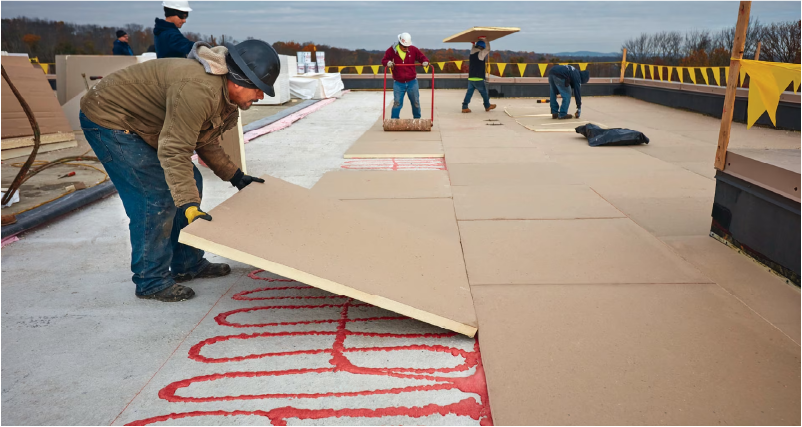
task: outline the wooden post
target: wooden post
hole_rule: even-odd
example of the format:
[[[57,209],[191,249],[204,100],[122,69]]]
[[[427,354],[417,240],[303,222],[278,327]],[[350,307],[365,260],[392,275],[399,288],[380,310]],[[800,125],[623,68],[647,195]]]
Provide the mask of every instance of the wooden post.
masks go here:
[[[746,35],[751,7],[751,1],[740,1],[739,12],[735,32],[733,48],[732,48],[729,72],[727,83],[717,148],[714,166],[717,170],[724,170],[726,162],[726,155],[731,129],[732,119],[740,68],[740,60],[743,56]]]
[[[621,70],[619,83],[623,83],[626,69],[626,62],[627,50],[625,47],[623,50],[623,54],[621,66]],[[633,76],[634,78],[634,74],[633,72]]]
[[[761,47],[761,43],[762,42],[758,41],[756,48],[754,59],[755,61],[759,60],[760,51]]]

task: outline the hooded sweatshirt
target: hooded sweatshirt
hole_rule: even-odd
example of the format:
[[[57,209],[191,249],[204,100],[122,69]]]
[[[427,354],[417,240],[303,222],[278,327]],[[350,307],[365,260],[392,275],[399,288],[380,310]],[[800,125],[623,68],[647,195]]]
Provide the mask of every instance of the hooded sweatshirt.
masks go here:
[[[113,46],[113,55],[117,55],[134,56],[133,52],[128,43],[123,42],[118,39],[114,41]]]
[[[402,59],[396,44],[387,50],[382,60],[382,65],[386,66],[388,61],[393,61],[394,64],[411,64],[429,62],[428,58],[418,49],[414,46],[409,46],[408,50]],[[400,83],[406,83],[416,79],[417,75],[415,66],[400,66],[392,68],[392,75],[394,80]]]
[[[574,96],[576,100],[577,107],[581,107],[582,104],[581,99],[581,84],[587,82],[589,74],[587,71],[581,71],[570,65],[554,65],[548,74],[564,79],[566,88],[569,85],[573,90]]]
[[[154,35],[154,39],[157,58],[186,58],[192,48],[194,43],[186,38],[173,23],[167,21],[156,17],[153,31]]]
[[[191,52],[192,59],[171,58],[135,64],[107,75],[81,99],[81,111],[92,121],[105,128],[135,133],[156,150],[175,204],[178,207],[190,202],[200,203],[200,196],[195,182],[191,158],[194,150],[217,176],[224,180],[230,180],[238,170],[218,142],[221,134],[237,125],[238,107],[229,101],[225,75],[228,71],[225,61],[226,47],[210,48],[208,44],[198,42]]]

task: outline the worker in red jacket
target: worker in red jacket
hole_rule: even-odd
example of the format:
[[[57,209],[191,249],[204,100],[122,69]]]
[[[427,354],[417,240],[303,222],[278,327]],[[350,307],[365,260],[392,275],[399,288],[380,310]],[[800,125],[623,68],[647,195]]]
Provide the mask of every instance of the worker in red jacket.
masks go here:
[[[420,63],[425,67],[429,67],[429,59],[418,49],[412,45],[410,33],[402,33],[398,35],[398,42],[387,50],[382,61],[382,65],[390,69],[394,80],[393,86],[394,100],[391,116],[392,119],[399,119],[403,103],[404,94],[406,93],[412,105],[413,118],[417,119],[421,118],[421,111],[418,80],[415,66],[395,66],[399,64],[411,64]]]

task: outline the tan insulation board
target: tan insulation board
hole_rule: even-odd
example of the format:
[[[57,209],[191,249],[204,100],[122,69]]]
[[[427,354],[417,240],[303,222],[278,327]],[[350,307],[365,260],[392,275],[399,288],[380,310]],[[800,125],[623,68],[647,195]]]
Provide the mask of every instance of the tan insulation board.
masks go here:
[[[388,218],[400,221],[416,227],[425,232],[442,236],[458,246],[460,245],[460,238],[452,200],[445,198],[437,199],[376,199],[354,200],[343,200],[347,205]],[[461,245],[458,250],[461,252]]]
[[[451,42],[470,42],[477,41],[479,36],[485,36],[489,42],[516,32],[520,32],[520,28],[514,27],[473,27],[469,29],[455,34],[444,39],[443,40],[444,43]]]
[[[446,134],[444,131],[442,139],[443,146],[447,151],[451,148],[483,148],[506,147],[533,147],[536,145],[530,140],[522,137],[514,132],[506,131],[488,132],[467,132],[460,134]],[[504,126],[496,126],[493,128],[499,128]]]
[[[447,166],[452,185],[456,186],[471,185],[512,185],[559,184],[583,184],[582,180],[578,178],[567,169],[559,164],[551,162],[538,162],[534,163],[484,164],[454,164]]]
[[[522,107],[508,106],[504,108],[505,113],[510,117],[514,118],[531,116],[534,117],[551,117],[550,108],[549,104],[539,104],[539,107]]]
[[[701,270],[705,275],[736,297],[762,317],[786,334],[798,344],[802,342],[800,334],[800,289],[788,283],[784,279],[771,272],[765,267],[715,239],[705,235],[701,236],[667,237],[662,239],[678,254]]]
[[[242,127],[242,115],[240,110],[237,125],[228,131],[223,133],[220,138],[219,143],[234,164],[238,166],[244,173],[247,173],[244,148],[244,141]]]
[[[2,56],[0,60],[9,78],[31,109],[38,124],[41,134],[66,133],[72,134],[72,130],[44,73],[39,69],[32,66],[27,57],[11,56]],[[0,79],[2,83],[2,95],[0,99],[2,106],[1,122],[2,148],[19,148],[17,147],[6,147],[5,139],[29,136],[33,135],[31,124],[20,103],[4,79]],[[32,139],[30,145],[33,145]]]
[[[69,148],[77,147],[77,141],[73,138],[72,140],[63,142],[58,142],[46,144],[41,144],[37,152],[37,154]],[[32,146],[2,150],[1,155],[2,155],[1,159],[4,160],[16,158],[18,157],[29,156],[33,148]]]
[[[42,145],[66,142],[75,140],[75,134],[72,132],[64,132],[58,133],[44,134],[40,135],[40,150]],[[34,144],[34,136],[26,136],[24,137],[7,138],[2,140],[2,149],[7,150],[26,147],[31,148]]]
[[[694,267],[674,254],[666,245],[629,219],[611,219],[539,220],[505,221],[460,221],[459,225],[467,268],[472,285],[503,284],[564,284],[587,283],[707,283],[711,282]]]
[[[479,337],[494,423],[502,425],[800,425],[800,347],[786,337],[717,285],[634,284],[630,285],[588,285],[482,286],[471,288],[482,331]]]
[[[311,190],[323,196],[338,199],[381,199],[404,198],[414,199],[427,198],[451,198],[451,189],[447,171],[332,171],[325,173]]]
[[[90,77],[104,77],[116,71],[137,63],[137,58],[133,56],[109,55],[56,55],[57,92],[58,100],[62,105],[76,96],[81,92],[87,89],[87,83],[90,88],[101,80],[91,80]]]
[[[475,335],[477,325],[462,257],[449,240],[398,221],[363,212],[345,203],[266,175],[264,184],[252,184],[210,211],[213,221],[196,221],[181,231],[179,241],[183,243],[299,281],[335,294],[343,295],[468,336]]]
[[[534,184],[515,186],[458,186],[452,187],[454,207],[458,220],[504,220],[527,219],[566,219],[589,218],[618,218],[626,216],[585,185],[540,185]]]
[[[606,176],[598,176],[588,181],[590,186],[603,197],[610,199],[623,197],[644,198],[663,198],[706,197],[712,200],[715,193],[715,181],[685,169],[665,170],[641,171],[635,175],[625,173]]]
[[[549,158],[543,150],[533,147],[500,147],[494,148],[472,147],[455,147],[449,149],[445,160],[450,164],[465,163],[523,163],[544,162],[549,161]]]
[[[440,158],[444,157],[444,153],[442,143],[438,140],[434,141],[385,141],[379,142],[357,141],[344,153],[343,158],[347,159],[356,158]]]
[[[711,227],[713,199],[706,197],[683,197],[661,198],[639,197],[632,198],[608,197],[607,201],[634,221],[655,236],[708,236]]]

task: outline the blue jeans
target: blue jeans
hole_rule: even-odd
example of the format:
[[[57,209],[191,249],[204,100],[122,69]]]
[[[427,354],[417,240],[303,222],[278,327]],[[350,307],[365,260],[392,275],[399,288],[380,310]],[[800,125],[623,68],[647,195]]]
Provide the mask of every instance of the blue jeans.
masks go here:
[[[132,252],[131,267],[137,295],[150,295],[172,286],[175,282],[172,276],[180,274],[188,274],[193,278],[209,264],[202,251],[177,242],[180,230],[188,225],[186,216],[178,214],[155,149],[137,135],[126,131],[107,129],[91,121],[81,112],[79,116],[82,129],[89,144],[105,169],[118,192],[129,220],[129,227]],[[202,195],[202,177],[198,169],[194,166],[194,175],[198,190]]]
[[[568,113],[572,92],[571,88],[565,85],[566,81],[563,78],[549,74],[548,79],[550,87],[550,98],[551,114],[558,114],[558,104],[556,98],[558,92],[562,98],[562,103],[559,107],[559,117],[563,117]]]
[[[485,109],[486,109],[491,105],[490,102],[489,97],[484,80],[480,81],[470,81],[469,79],[467,92],[463,102],[462,108],[467,109],[475,89],[478,90],[482,97]]]
[[[411,103],[412,107],[413,118],[417,119],[421,118],[421,110],[419,92],[419,85],[417,79],[404,83],[395,81],[393,84],[394,102],[392,109],[391,116],[392,119],[400,119],[400,112],[403,106],[404,93],[406,93]]]

